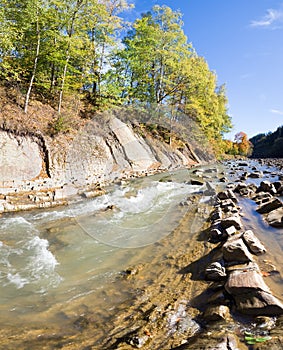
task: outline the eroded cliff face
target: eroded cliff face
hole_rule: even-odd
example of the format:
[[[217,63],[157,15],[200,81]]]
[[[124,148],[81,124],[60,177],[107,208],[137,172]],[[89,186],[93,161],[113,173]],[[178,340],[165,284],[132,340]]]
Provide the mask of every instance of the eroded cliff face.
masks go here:
[[[129,125],[116,118],[111,118],[103,132],[97,132],[97,126],[90,122],[69,142],[66,138],[63,143],[58,137],[54,139],[40,135],[16,135],[11,132],[0,130],[0,191],[1,195],[0,206],[0,212],[29,209],[39,207],[48,207],[65,203],[69,199],[77,195],[89,197],[99,194],[103,185],[111,182],[128,179],[132,177],[149,175],[161,171],[193,166],[202,162],[195,153],[191,146],[187,144],[180,149],[171,146],[149,135],[142,137]]]

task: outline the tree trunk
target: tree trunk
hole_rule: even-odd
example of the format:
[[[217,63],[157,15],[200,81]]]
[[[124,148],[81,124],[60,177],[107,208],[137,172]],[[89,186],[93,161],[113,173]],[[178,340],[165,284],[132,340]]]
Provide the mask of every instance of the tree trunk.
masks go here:
[[[63,72],[62,80],[61,85],[59,96],[58,110],[58,114],[62,113],[61,112],[63,96],[63,92],[65,84],[66,76],[67,72],[67,68],[70,57],[69,53],[67,51],[67,56]]]
[[[40,49],[40,41],[41,39],[40,34],[39,23],[39,19],[37,18],[36,26],[37,38],[37,43],[36,52],[33,65],[33,69],[32,74],[27,92],[26,94],[24,108],[24,113],[27,113],[28,109],[28,105],[32,88],[35,77],[36,72]],[[38,12],[37,15],[38,17]]]
[[[71,40],[74,30],[74,25],[78,11],[83,2],[82,0],[77,0],[76,8],[75,9],[73,13],[69,29],[68,34],[69,41],[68,46],[66,52],[66,59],[63,71],[63,73],[60,90],[59,97],[58,110],[58,114],[62,113],[61,112],[63,96],[63,94],[65,83],[67,72],[68,64],[71,57],[70,53],[71,45]]]

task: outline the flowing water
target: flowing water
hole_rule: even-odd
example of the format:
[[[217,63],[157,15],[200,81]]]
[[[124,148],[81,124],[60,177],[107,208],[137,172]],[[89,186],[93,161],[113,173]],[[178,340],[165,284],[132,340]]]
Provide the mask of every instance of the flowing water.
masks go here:
[[[166,241],[170,242],[170,249],[176,245],[176,250],[182,243],[182,238],[176,239],[170,235],[179,225],[181,220],[188,211],[189,206],[180,206],[180,203],[197,194],[202,190],[202,186],[191,185],[188,181],[193,174],[188,169],[134,180],[121,185],[114,185],[108,188],[107,194],[93,199],[70,204],[60,208],[5,215],[0,220],[0,326],[4,337],[12,336],[16,337],[23,330],[51,328],[56,332],[63,329],[65,333],[74,334],[74,320],[90,310],[102,325],[120,305],[129,306],[133,296],[124,280],[120,278],[121,272],[129,267],[148,262],[169,253]],[[267,227],[260,215],[256,214],[254,203],[247,199],[241,199],[240,204],[243,208],[245,227],[253,229],[269,250],[265,258],[275,262],[280,275],[272,276],[270,282],[277,296],[282,296],[282,250],[283,246],[282,231]],[[196,215],[190,222],[189,234],[193,235],[200,232],[203,223]],[[217,172],[209,171],[204,175],[211,181],[220,186]],[[206,197],[200,197],[199,206],[204,211],[211,209]],[[16,348],[26,349],[21,342]],[[152,276],[158,276],[158,271],[152,271]],[[0,349],[10,349],[7,345],[2,347],[0,342]],[[30,345],[28,349],[40,349]]]
[[[50,210],[26,212],[3,216],[0,223],[0,274],[1,284],[0,288],[1,312],[0,325],[2,329],[7,326],[17,327],[42,324],[46,326],[57,323],[62,327],[70,313],[79,313],[83,304],[100,305],[105,302],[104,290],[111,288],[117,289],[122,288],[117,277],[121,271],[129,266],[150,260],[155,253],[154,245],[172,232],[178,224],[186,209],[179,206],[180,202],[199,190],[201,186],[193,186],[184,182],[190,178],[187,170],[135,180],[125,185],[116,185],[111,187],[106,195],[64,207]],[[118,299],[107,301],[107,307],[111,310],[112,304],[122,302]],[[123,296],[127,300],[127,290]]]

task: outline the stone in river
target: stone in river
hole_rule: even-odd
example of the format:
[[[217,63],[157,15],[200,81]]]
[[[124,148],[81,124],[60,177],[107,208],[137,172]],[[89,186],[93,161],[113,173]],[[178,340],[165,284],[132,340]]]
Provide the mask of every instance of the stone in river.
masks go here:
[[[283,185],[282,181],[276,181],[274,182],[273,183],[274,188],[275,186],[276,191],[281,192],[281,189]]]
[[[222,232],[218,229],[216,228],[212,228],[209,233],[210,237],[210,241],[215,243],[225,240],[227,236]]]
[[[226,262],[233,262],[242,263],[246,262],[253,261],[253,258],[247,247],[242,239],[239,235],[237,235],[230,238],[229,238],[222,248],[223,257]]]
[[[200,180],[195,179],[191,179],[190,184],[191,182],[191,185],[203,186],[204,184],[204,182]]]
[[[249,177],[252,178],[259,178],[263,177],[263,173],[260,171],[254,171],[254,172],[249,174]]]
[[[224,200],[229,198],[229,195],[227,191],[221,191],[223,192],[219,192],[217,196],[220,200]]]
[[[226,321],[230,319],[230,311],[228,307],[224,305],[212,305],[207,308],[203,315],[203,318],[208,322]]]
[[[267,192],[272,194],[276,194],[276,190],[273,184],[272,184],[268,181],[262,181],[260,184],[260,185],[257,190],[257,192]]]
[[[272,227],[282,228],[283,226],[283,208],[279,208],[279,209],[274,210],[268,214],[267,218],[266,219],[269,225],[274,226]]]
[[[278,198],[274,198],[267,202],[260,205],[256,210],[257,212],[261,214],[265,214],[270,212],[281,207],[282,207],[282,203]]]
[[[231,271],[225,286],[226,291],[232,296],[235,301],[237,310],[245,314],[257,316],[262,315],[274,315],[272,316],[283,314],[283,304],[277,298],[273,296],[270,290],[264,281],[259,271],[255,270],[242,269]]]
[[[232,209],[236,207],[235,203],[231,200],[233,199],[225,199],[227,200],[222,200],[220,204],[220,205],[224,212],[228,212],[232,210]]]
[[[225,285],[225,288],[228,293],[234,296],[237,295],[246,294],[251,292],[255,290],[260,290],[265,292],[270,293],[270,289],[265,283],[259,271],[255,270],[247,269],[235,269],[237,270],[230,271],[228,279]]]
[[[244,241],[250,250],[253,254],[258,255],[262,254],[266,252],[266,250],[262,243],[259,240],[254,234],[251,230],[247,230],[243,235],[243,237]]]
[[[231,198],[236,204],[238,201],[238,200],[234,193],[231,189],[228,189],[227,192],[229,196],[230,200]]]
[[[221,220],[223,216],[221,208],[219,208],[221,207],[217,208],[211,213],[210,218],[211,221]]]
[[[258,290],[254,290],[248,293],[235,296],[234,298],[238,311],[248,315],[257,316],[278,316],[283,314],[283,304],[274,296],[268,292]]]
[[[241,219],[238,215],[234,215],[236,216],[233,216],[226,218],[222,220],[221,221],[221,226],[225,229],[231,226],[235,226],[236,229],[239,230],[242,228],[242,224]]]
[[[226,277],[226,274],[224,266],[220,265],[222,264],[218,262],[213,262],[206,268],[205,273],[206,279],[215,281],[222,279]]]
[[[239,193],[240,193],[240,191],[247,188],[248,186],[246,183],[242,182],[240,182],[236,187],[234,190],[234,192]]]
[[[255,201],[257,204],[261,204],[268,201],[272,198],[273,198],[271,194],[269,193],[264,192],[260,192],[258,193],[254,196],[251,199]]]
[[[235,227],[233,226],[228,227],[226,230],[225,228],[225,234],[226,232],[227,236],[231,236],[235,235],[237,231]]]

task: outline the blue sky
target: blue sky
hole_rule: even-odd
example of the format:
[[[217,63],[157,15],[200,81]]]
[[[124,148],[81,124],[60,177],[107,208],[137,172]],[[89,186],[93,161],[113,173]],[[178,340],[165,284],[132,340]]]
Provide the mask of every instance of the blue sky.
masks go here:
[[[215,71],[218,78],[218,85],[226,83],[226,89],[229,102],[229,115],[231,115],[234,127],[231,133],[226,136],[233,139],[235,132],[244,131],[250,137],[263,132],[274,131],[279,126],[283,125],[283,1],[268,0],[148,0],[132,0],[135,4],[133,15],[138,16],[156,4],[168,6],[175,10],[180,10],[183,14],[184,30],[189,40],[199,55],[204,57],[208,63],[211,70]]]

